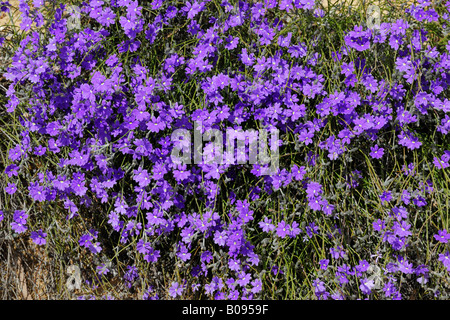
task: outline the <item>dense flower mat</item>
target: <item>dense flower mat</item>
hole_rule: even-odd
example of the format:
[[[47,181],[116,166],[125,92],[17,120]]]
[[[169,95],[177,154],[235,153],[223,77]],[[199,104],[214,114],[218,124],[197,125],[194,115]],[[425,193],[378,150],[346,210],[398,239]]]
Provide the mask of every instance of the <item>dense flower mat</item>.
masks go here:
[[[58,238],[71,253],[83,254],[93,265],[85,267],[89,281],[83,285],[97,286],[117,278],[145,299],[312,299],[431,299],[448,297],[450,276],[449,217],[450,43],[447,39],[450,3],[422,1],[407,7],[396,18],[382,17],[381,24],[368,27],[365,19],[348,11],[321,8],[311,0],[253,1],[165,1],[95,0],[63,5],[53,1],[21,1],[20,8],[24,35],[4,76],[9,82],[5,107],[12,124],[2,144],[5,153],[3,198],[0,227],[16,237],[30,238],[38,246],[55,246]],[[248,132],[270,127],[279,133],[269,152],[278,152],[278,168],[269,172],[270,163],[250,163],[249,152],[221,154],[236,161],[207,161],[218,145],[202,136],[203,161],[182,163],[173,160],[175,130],[206,132],[210,130]],[[183,141],[190,151],[194,141]],[[8,11],[8,2],[2,2],[2,11]]]

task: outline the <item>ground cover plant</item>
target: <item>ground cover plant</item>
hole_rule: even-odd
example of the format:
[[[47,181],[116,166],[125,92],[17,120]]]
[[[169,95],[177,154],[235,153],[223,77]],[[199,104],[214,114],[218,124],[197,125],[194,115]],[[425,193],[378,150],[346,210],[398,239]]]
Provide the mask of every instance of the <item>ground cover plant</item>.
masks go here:
[[[22,286],[11,281],[7,266],[19,252],[39,255],[40,263],[46,266],[41,282],[47,298],[168,299],[448,299],[450,282],[449,223],[450,99],[449,1],[430,1],[377,3],[381,17],[379,25],[368,19],[369,2],[319,4],[311,0],[253,1],[142,1],[120,0],[64,1],[20,0],[18,8],[22,16],[19,30],[0,35],[1,53],[10,58],[3,71],[0,101],[0,185],[0,251],[2,267],[2,298],[24,298],[23,289],[38,284],[21,271]],[[242,133],[262,134],[264,128],[272,131],[269,152],[273,162],[255,163],[250,160],[251,136]],[[248,141],[247,149],[218,153],[218,140],[206,136],[212,129],[223,134],[237,132],[237,140]],[[204,158],[181,163],[172,155],[182,147]],[[197,150],[195,141],[173,138],[179,132],[201,132],[201,150]],[[0,2],[2,13],[14,9],[8,2]],[[22,266],[36,257],[22,256]]]

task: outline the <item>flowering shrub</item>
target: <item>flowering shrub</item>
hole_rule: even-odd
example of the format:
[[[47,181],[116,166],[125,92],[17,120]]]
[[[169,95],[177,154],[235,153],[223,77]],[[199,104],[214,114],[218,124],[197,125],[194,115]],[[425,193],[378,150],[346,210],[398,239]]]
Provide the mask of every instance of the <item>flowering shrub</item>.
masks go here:
[[[37,246],[56,246],[54,238],[65,226],[64,243],[74,251],[92,258],[93,265],[85,269],[93,287],[118,277],[129,291],[138,290],[144,299],[232,299],[281,298],[356,299],[447,298],[450,271],[448,222],[450,99],[450,44],[447,40],[450,2],[434,6],[425,0],[409,7],[398,17],[386,20],[377,28],[369,29],[364,21],[354,24],[357,14],[322,10],[312,1],[166,1],[96,0],[80,2],[81,29],[68,27],[67,6],[56,1],[33,1],[32,5],[22,0],[20,6],[24,35],[4,76],[7,81],[4,123],[11,123],[11,130],[2,133],[5,138],[1,227],[13,235],[31,238]],[[200,163],[176,163],[171,155],[177,145],[171,134],[176,130],[246,130],[272,127],[278,129],[279,170],[268,173],[269,164],[249,163],[249,152],[224,155],[243,161],[212,163],[204,160],[214,151],[214,142],[203,140]],[[54,8],[54,14],[45,19],[42,13]]]

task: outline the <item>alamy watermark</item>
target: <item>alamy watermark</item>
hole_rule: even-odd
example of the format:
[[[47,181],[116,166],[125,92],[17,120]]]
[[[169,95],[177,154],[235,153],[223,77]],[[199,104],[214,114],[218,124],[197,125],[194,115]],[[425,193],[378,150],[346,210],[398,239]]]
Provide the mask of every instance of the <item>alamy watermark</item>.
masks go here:
[[[67,6],[66,10],[68,15],[67,24],[67,28],[69,31],[72,30],[80,30],[81,28],[81,11],[79,7],[74,5],[69,5],[71,6]]]
[[[381,12],[379,6],[375,5],[371,5],[367,7],[366,18],[366,23],[368,28],[371,29],[380,29],[381,21]]]
[[[266,169],[261,170],[261,175],[269,175],[278,172],[279,164],[279,130],[275,128],[266,128],[257,130],[253,129],[245,130],[228,128],[224,131],[217,129],[211,129],[205,130],[202,121],[195,121],[193,133],[193,150],[191,150],[192,144],[192,135],[190,130],[186,129],[176,129],[171,136],[171,141],[175,144],[170,157],[175,164],[231,164],[257,164]],[[209,142],[204,147],[202,142]],[[224,134],[225,136],[225,151],[224,148]]]

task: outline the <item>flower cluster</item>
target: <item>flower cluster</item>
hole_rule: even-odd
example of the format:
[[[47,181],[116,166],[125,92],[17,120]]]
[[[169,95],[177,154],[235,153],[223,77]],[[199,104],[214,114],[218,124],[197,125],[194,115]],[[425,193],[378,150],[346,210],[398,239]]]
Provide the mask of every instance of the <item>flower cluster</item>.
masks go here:
[[[143,3],[136,0],[86,1],[81,5],[82,29],[69,29],[65,5],[58,6],[47,30],[42,13],[44,1],[34,1],[33,7],[21,0],[22,30],[28,31],[4,76],[8,81],[6,111],[21,122],[20,142],[9,149],[5,191],[12,200],[23,187],[36,208],[49,203],[58,204],[71,222],[98,215],[104,223],[82,231],[77,244],[93,255],[110,257],[121,248],[128,250],[129,262],[123,279],[130,289],[139,277],[138,260],[156,266],[169,262],[182,270],[163,293],[152,284],[144,295],[146,299],[200,294],[215,299],[249,299],[265,295],[264,282],[288,276],[282,270],[269,279],[259,270],[276,267],[278,257],[304,245],[306,253],[317,244],[329,246],[329,259],[322,258],[312,284],[316,298],[351,299],[357,291],[365,297],[382,294],[384,298],[400,298],[399,274],[416,274],[418,284],[426,284],[431,266],[409,262],[405,249],[414,245],[413,234],[421,229],[416,218],[428,205],[435,191],[430,177],[423,181],[418,168],[408,168],[404,179],[414,181],[400,191],[391,187],[385,173],[417,158],[418,152],[431,143],[448,144],[449,126],[450,42],[444,47],[431,47],[425,23],[448,20],[448,13],[439,13],[424,0],[406,10],[405,18],[383,23],[378,30],[354,25],[335,48],[327,52],[326,37],[316,36],[311,23],[302,32],[280,16],[294,12],[326,31],[325,14],[311,1],[162,1]],[[207,131],[245,130],[272,127],[281,132],[276,144],[281,150],[280,168],[267,175],[269,164],[251,163],[249,153],[231,149],[218,164],[208,161],[217,143],[203,137],[200,163],[176,163],[171,156],[176,145],[171,136],[175,129]],[[352,210],[335,190],[340,189],[347,199],[366,193],[363,178],[376,171],[387,183],[377,182],[378,193],[369,205],[379,216],[366,217],[371,241],[392,254],[382,275],[378,262],[361,259],[352,266],[345,262],[351,252],[343,247]],[[450,153],[446,148],[435,147],[431,160],[439,173],[449,167]],[[19,234],[27,232],[27,213],[18,209],[12,216],[11,229]],[[43,166],[25,183],[21,178],[29,164],[52,159],[52,165]],[[46,234],[41,227],[31,231],[31,237],[37,245],[46,245]],[[435,257],[450,271],[448,252]],[[447,244],[448,236],[445,230],[435,234],[437,242]],[[97,271],[106,277],[110,271],[102,264]],[[337,286],[332,293],[326,285],[328,280]],[[98,232],[104,227],[111,239]],[[190,140],[183,143],[193,151]],[[391,64],[391,70],[379,66]],[[359,239],[357,248],[365,248]],[[307,40],[301,32],[312,35]]]

